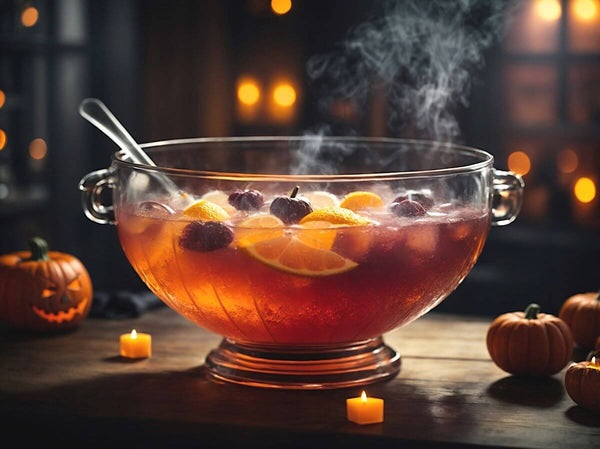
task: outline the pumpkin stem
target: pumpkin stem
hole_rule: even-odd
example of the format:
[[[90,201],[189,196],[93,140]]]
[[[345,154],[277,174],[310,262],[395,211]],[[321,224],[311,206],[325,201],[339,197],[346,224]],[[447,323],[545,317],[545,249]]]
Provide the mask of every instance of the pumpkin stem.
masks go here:
[[[290,195],[290,198],[295,198],[299,190],[299,186],[295,186]]]
[[[593,357],[595,357],[597,362],[595,363],[599,364],[600,360],[600,350],[592,350],[587,354],[586,361],[591,361]]]
[[[45,240],[39,237],[36,237],[29,241],[29,244],[31,252],[31,257],[26,260],[34,261],[49,260],[48,253],[47,255],[48,250],[48,246]]]
[[[538,304],[532,303],[533,304],[529,304],[525,310],[525,319],[536,319],[538,314],[539,313],[541,308]]]

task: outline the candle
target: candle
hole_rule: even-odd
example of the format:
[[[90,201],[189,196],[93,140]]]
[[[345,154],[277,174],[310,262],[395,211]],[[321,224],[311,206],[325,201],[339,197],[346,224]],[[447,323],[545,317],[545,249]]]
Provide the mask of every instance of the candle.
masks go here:
[[[359,424],[370,424],[383,422],[384,401],[383,399],[367,397],[367,396],[364,390],[360,397],[346,399],[347,409],[347,416],[348,420]]]
[[[588,367],[598,370],[600,370],[600,364],[597,362],[600,362],[600,360],[596,359],[596,357],[594,356],[592,356],[589,364]]]
[[[145,358],[151,356],[151,334],[137,333],[135,329],[129,334],[122,334],[120,337],[120,353],[122,357],[133,358]]]

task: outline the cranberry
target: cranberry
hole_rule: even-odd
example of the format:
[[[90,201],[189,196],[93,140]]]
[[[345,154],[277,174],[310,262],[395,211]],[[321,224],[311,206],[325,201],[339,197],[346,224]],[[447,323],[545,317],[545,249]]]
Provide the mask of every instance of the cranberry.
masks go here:
[[[260,209],[264,203],[264,198],[261,192],[252,189],[248,190],[237,189],[229,195],[228,200],[229,204],[239,210],[245,211],[256,210]]]
[[[221,222],[207,221],[209,222],[194,221],[187,225],[179,238],[179,246],[185,249],[204,252],[211,251],[226,247],[234,240],[234,235],[231,229]]]
[[[393,202],[390,208],[392,212],[396,215],[400,217],[410,217],[421,216],[426,213],[426,209],[418,202],[406,199],[400,202]]]
[[[270,213],[281,219],[286,225],[297,223],[305,216],[313,211],[311,206],[308,200],[296,196],[300,187],[296,186],[289,197],[285,196],[278,197],[273,200],[270,207]]]
[[[431,196],[424,193],[416,192],[412,191],[408,191],[398,196],[394,199],[393,203],[400,203],[406,200],[410,200],[418,202],[425,210],[429,210],[430,208],[434,206],[435,202]]]

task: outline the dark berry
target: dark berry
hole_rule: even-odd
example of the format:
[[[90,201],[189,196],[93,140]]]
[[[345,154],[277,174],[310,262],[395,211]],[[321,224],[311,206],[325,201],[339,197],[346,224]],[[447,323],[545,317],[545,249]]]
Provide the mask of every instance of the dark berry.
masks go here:
[[[207,221],[209,222],[194,221],[187,225],[179,238],[179,245],[185,249],[204,252],[211,251],[226,247],[234,240],[234,235],[231,229],[221,222]]]
[[[399,195],[394,199],[393,203],[400,203],[406,200],[417,201],[425,210],[429,210],[435,203],[431,196],[420,192],[409,191]]]
[[[238,189],[229,195],[228,200],[229,204],[239,210],[245,211],[256,210],[260,209],[264,203],[264,198],[261,192],[254,190],[246,190]]]
[[[400,217],[412,217],[421,216],[425,214],[426,212],[425,208],[418,202],[410,200],[404,200],[400,202],[393,202],[390,208],[392,212],[396,215]]]
[[[311,206],[308,200],[296,196],[300,187],[296,186],[289,197],[285,196],[278,197],[273,200],[270,207],[270,213],[281,219],[286,225],[297,223],[305,216],[313,211]]]

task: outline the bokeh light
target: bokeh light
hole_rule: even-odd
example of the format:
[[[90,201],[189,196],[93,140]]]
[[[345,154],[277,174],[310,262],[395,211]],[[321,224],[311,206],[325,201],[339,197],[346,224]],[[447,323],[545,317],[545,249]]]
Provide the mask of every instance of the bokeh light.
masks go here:
[[[598,0],[575,0],[573,4],[573,11],[576,17],[581,20],[587,22],[594,20],[598,16],[599,10]]]
[[[253,105],[257,103],[260,97],[260,89],[258,85],[255,81],[246,79],[238,83],[237,95],[240,102],[246,105]]]
[[[286,83],[282,83],[275,86],[273,93],[273,98],[276,104],[283,107],[290,107],[295,103],[296,99],[296,92],[294,88],[290,84]]]
[[[282,15],[287,13],[291,10],[292,6],[292,1],[290,0],[271,0],[271,7],[273,11],[274,12],[279,15]]]
[[[23,10],[23,11],[21,15],[21,20],[22,24],[26,27],[31,27],[35,25],[37,23],[39,16],[38,10],[34,7],[28,7]]]
[[[522,176],[526,175],[530,171],[531,167],[531,162],[529,156],[525,152],[521,151],[517,151],[510,154],[508,158],[508,166],[511,171]]]
[[[0,129],[0,150],[2,150],[5,148],[7,140],[7,138],[6,134],[4,130]]]
[[[561,17],[562,9],[559,0],[537,0],[535,7],[536,14],[544,21],[552,22],[557,20]]]
[[[567,174],[573,173],[577,169],[579,162],[579,160],[576,152],[570,149],[566,149],[559,152],[557,156],[557,165],[560,172]]]
[[[36,138],[30,142],[29,147],[29,154],[32,159],[39,160],[43,159],[47,153],[47,145],[44,140],[40,138]]]
[[[4,106],[6,98],[4,91],[0,90],[0,108],[2,108]]]
[[[596,186],[593,180],[587,177],[580,177],[576,182],[574,186],[574,193],[577,200],[583,203],[589,203],[595,198],[596,194]]]

